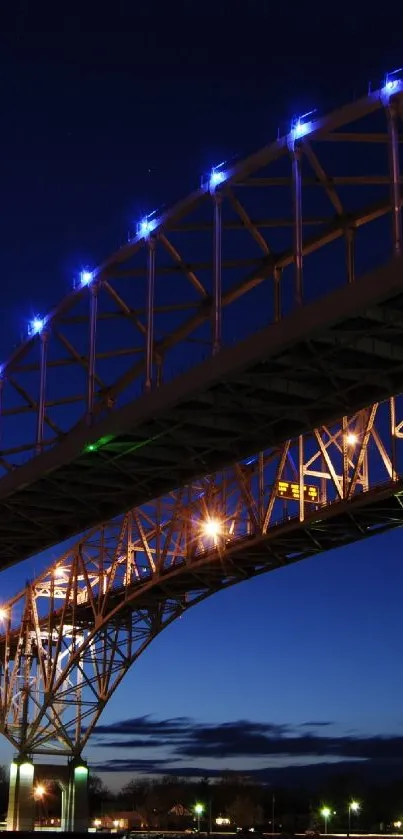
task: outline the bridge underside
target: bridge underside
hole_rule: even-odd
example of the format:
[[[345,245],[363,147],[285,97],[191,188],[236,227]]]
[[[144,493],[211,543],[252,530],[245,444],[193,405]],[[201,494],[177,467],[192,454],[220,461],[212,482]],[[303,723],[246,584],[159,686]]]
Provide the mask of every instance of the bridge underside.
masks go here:
[[[215,546],[197,553],[177,547],[177,556],[168,556],[169,564],[157,566],[155,552],[147,569],[141,557],[135,561],[136,574],[129,574],[130,560],[126,546],[133,544],[134,533],[125,516],[118,529],[107,534],[101,528],[99,541],[95,533],[69,551],[2,608],[5,634],[0,639],[0,729],[20,755],[56,754],[74,756],[78,760],[107,702],[131,666],[161,631],[191,608],[208,597],[233,585],[329,550],[359,541],[403,525],[403,480],[391,480],[377,487],[359,492],[348,500],[334,501],[306,514],[303,519],[287,517],[266,529],[263,522],[252,534],[223,536]],[[171,537],[177,546],[178,533]]]
[[[128,588],[112,587],[103,599],[102,613],[109,616],[108,621],[111,626],[115,623],[120,626],[126,617],[130,623],[133,610],[151,613],[168,601],[174,601],[185,609],[204,598],[229,586],[325,552],[342,547],[403,526],[403,480],[389,482],[360,493],[347,501],[332,502],[328,506],[305,515],[304,522],[297,517],[287,517],[266,531],[225,541],[219,549],[208,550],[194,558],[190,564],[185,556],[182,562],[177,559],[174,567],[162,570],[156,575],[151,573]],[[92,630],[94,623],[94,603],[88,600],[84,603],[67,606],[55,612],[52,621],[55,626],[61,618],[67,624],[73,623],[78,628]],[[17,629],[0,638],[0,663],[4,658],[5,652],[12,657],[16,654],[21,632]],[[39,621],[39,626],[46,630],[49,621],[47,617]]]
[[[313,556],[378,535],[403,525],[403,482],[399,481],[363,493],[346,502],[334,503],[324,510],[312,512],[302,523],[295,517],[274,526],[265,534],[255,534],[235,540],[220,552],[215,551],[215,562],[209,551],[190,566],[184,561],[183,565],[177,563],[175,568],[161,573],[160,580],[153,578],[152,584],[144,582],[142,590],[138,586],[127,599],[127,613],[131,613],[132,609],[151,610],[168,599],[185,604],[190,595],[199,597],[214,593],[231,585],[286,566]],[[122,621],[122,590],[115,590],[109,595],[106,609],[111,612],[120,605],[116,620]],[[92,627],[94,618],[92,608],[88,605],[81,607],[76,617],[78,624],[83,627]]]
[[[0,568],[4,568],[107,519],[263,449],[349,414],[373,401],[380,401],[400,391],[403,372],[403,261],[398,259],[319,301],[306,306],[237,345],[229,347],[191,371],[109,415],[89,434],[88,429],[78,429],[56,446],[0,480]]]

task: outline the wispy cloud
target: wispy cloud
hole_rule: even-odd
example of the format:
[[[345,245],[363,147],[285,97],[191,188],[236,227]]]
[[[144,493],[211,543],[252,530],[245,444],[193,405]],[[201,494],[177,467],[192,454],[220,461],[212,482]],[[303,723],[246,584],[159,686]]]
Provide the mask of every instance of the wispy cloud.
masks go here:
[[[215,725],[203,723],[184,717],[162,720],[146,716],[123,720],[109,725],[97,726],[93,745],[105,749],[140,751],[154,749],[159,750],[162,757],[150,762],[154,768],[158,765],[202,761],[223,761],[237,758],[241,761],[250,758],[283,759],[290,763],[304,758],[306,762],[356,760],[400,760],[403,753],[403,736],[361,736],[351,734],[342,736],[327,736],[313,732],[313,728],[326,727],[334,724],[326,721],[308,722],[295,726],[243,720],[222,723]],[[107,764],[115,767],[126,765],[128,758],[112,760]],[[140,754],[138,762],[146,773],[147,761],[143,761]],[[300,730],[310,728],[306,733]]]
[[[299,724],[298,728],[309,728],[328,727],[334,724],[333,722],[327,721],[310,721]]]

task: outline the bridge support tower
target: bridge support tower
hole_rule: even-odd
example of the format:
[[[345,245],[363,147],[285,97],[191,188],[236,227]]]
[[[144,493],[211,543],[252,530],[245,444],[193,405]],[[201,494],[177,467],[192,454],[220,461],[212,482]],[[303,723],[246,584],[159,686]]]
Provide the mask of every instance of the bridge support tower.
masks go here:
[[[61,828],[62,832],[87,832],[89,824],[88,797],[88,768],[86,762],[80,758],[76,757],[71,758],[67,765],[34,764],[32,760],[24,756],[20,756],[12,762],[10,767],[9,798],[7,817],[7,831],[30,831],[34,830],[35,814],[35,779],[38,775],[41,781],[52,780],[59,784],[62,793]]]
[[[87,832],[89,824],[88,797],[88,768],[86,762],[79,758],[74,758],[69,760],[67,782],[64,786],[62,783],[62,812],[61,825],[62,831],[66,831]]]
[[[9,797],[7,817],[7,831],[28,831],[33,830],[34,824],[34,763],[25,756],[21,756],[13,761],[10,766]]]

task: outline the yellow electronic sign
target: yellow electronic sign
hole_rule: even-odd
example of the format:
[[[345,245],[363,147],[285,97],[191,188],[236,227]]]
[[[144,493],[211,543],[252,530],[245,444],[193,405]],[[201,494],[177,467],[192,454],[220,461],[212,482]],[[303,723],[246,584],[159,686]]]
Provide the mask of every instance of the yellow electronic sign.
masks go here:
[[[299,501],[300,497],[300,487],[298,482],[292,482],[280,480],[277,485],[277,489],[276,494],[277,496],[285,499]],[[304,501],[308,503],[319,503],[319,490],[317,486],[304,484]]]

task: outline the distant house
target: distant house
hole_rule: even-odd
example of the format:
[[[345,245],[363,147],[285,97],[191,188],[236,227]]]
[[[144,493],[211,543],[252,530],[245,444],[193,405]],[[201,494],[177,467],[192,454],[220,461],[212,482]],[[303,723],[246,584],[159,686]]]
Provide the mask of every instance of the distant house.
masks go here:
[[[134,810],[124,811],[110,812],[102,817],[93,819],[92,826],[98,829],[119,830],[141,828],[144,824],[144,819],[141,814]]]
[[[169,810],[168,815],[170,816],[172,815],[178,817],[183,817],[188,818],[194,816],[191,810],[187,808],[181,803],[177,803]]]
[[[183,830],[193,825],[194,818],[194,814],[191,810],[181,803],[177,803],[167,812],[167,824],[170,828]]]

